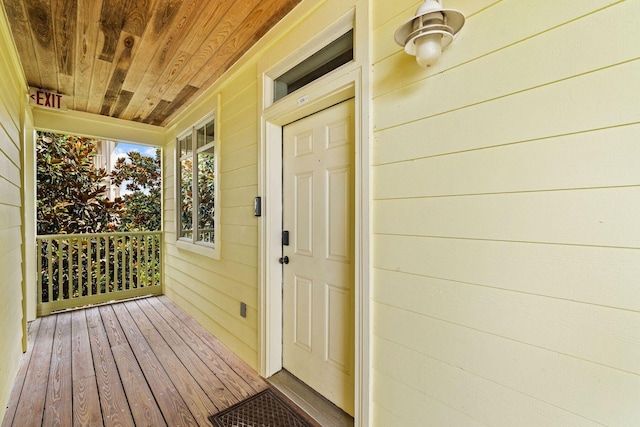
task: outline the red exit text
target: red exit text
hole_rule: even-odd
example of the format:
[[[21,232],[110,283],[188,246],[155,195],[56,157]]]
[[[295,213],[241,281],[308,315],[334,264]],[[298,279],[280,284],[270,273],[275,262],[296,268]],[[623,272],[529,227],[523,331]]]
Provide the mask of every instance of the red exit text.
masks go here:
[[[30,104],[42,107],[55,109],[60,110],[66,110],[65,102],[63,95],[34,88],[30,88],[30,92],[29,96],[30,100]]]

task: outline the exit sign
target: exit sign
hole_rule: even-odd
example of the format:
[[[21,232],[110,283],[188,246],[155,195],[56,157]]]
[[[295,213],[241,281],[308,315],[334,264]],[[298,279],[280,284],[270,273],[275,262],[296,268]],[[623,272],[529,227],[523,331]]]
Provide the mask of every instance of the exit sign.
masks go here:
[[[59,110],[66,110],[66,101],[63,95],[48,91],[36,88],[30,87],[29,94],[29,101],[30,105]]]

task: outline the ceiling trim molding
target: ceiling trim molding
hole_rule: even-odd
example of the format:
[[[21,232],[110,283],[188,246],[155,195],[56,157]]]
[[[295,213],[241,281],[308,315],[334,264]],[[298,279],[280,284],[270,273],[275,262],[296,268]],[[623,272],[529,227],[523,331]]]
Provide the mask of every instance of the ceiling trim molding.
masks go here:
[[[38,130],[56,132],[123,142],[128,142],[163,147],[165,142],[165,128],[106,116],[70,110],[60,111],[33,107],[34,127]]]

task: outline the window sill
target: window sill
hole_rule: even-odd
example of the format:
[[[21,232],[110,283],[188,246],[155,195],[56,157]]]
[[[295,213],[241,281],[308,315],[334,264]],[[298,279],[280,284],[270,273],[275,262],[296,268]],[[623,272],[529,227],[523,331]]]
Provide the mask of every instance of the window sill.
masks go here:
[[[176,246],[179,250],[183,250],[191,252],[214,259],[218,260],[220,259],[219,248],[218,246],[214,247],[178,240],[176,242]]]

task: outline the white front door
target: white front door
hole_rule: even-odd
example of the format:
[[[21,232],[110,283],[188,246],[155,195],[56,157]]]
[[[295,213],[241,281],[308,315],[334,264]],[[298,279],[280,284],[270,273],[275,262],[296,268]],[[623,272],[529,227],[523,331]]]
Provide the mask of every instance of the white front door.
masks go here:
[[[283,245],[284,266],[283,281],[283,367],[349,414],[354,414],[354,154],[354,103],[353,98],[291,124],[283,128],[283,230],[289,231],[289,245]]]

